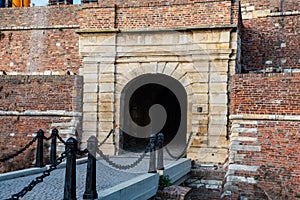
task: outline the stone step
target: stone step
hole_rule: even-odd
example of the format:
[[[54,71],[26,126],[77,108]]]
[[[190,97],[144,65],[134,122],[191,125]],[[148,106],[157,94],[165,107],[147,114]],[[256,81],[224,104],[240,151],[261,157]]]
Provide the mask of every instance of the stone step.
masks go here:
[[[191,177],[192,178],[204,180],[217,180],[222,182],[225,176],[226,172],[223,168],[223,167],[215,165],[208,165],[194,164],[192,167],[190,175]]]
[[[191,178],[189,179],[184,183],[189,187],[194,188],[206,187],[204,188],[211,189],[220,189],[222,186],[222,181],[216,180],[204,180]]]
[[[216,190],[205,188],[201,187],[203,188],[193,189],[186,195],[185,200],[220,200],[221,192],[220,190]]]
[[[226,172],[222,166],[215,165],[211,164],[205,164],[193,163],[190,175],[190,178],[185,182],[187,187],[191,187],[193,189],[189,193],[186,198],[187,200],[192,199],[190,200],[195,200],[199,199],[204,200],[204,199],[217,200],[221,199],[221,196],[223,180],[225,176]]]

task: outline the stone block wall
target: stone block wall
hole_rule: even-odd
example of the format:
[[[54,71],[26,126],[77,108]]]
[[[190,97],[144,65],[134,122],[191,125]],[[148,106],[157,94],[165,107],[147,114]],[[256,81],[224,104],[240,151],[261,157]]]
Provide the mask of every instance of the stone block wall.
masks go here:
[[[2,75],[0,78],[0,99],[1,103],[0,110],[0,141],[1,151],[0,156],[1,158],[13,153],[23,147],[33,138],[35,133],[40,129],[44,130],[46,136],[49,136],[53,128],[58,128],[61,136],[65,139],[71,136],[80,136],[81,131],[82,93],[82,77],[78,76],[19,76]],[[9,170],[10,165],[4,166],[9,168],[0,170]],[[25,158],[28,153],[33,152],[29,150],[25,154]],[[17,157],[16,162],[20,161]],[[35,158],[31,156],[31,160]]]
[[[243,21],[242,36],[242,68],[241,72],[257,71],[262,72],[269,72],[294,71],[290,69],[298,69],[300,66],[300,53],[299,46],[300,37],[299,35],[300,27],[299,23],[300,19],[300,6],[299,1],[293,0],[288,1],[241,1],[241,9]]]
[[[227,86],[228,78],[235,68],[236,38],[236,29],[230,26],[221,28],[197,28],[190,30],[170,31],[172,30],[150,31],[144,30],[132,32],[128,31],[115,32],[109,31],[105,32],[101,31],[88,33],[82,30],[80,40],[80,53],[83,57],[83,73],[85,85],[83,99],[83,131],[85,139],[97,133],[100,140],[104,139],[111,128],[120,128],[121,92],[132,80],[146,74],[162,74],[174,78],[183,86],[187,94],[187,134],[187,139],[190,132],[194,133],[188,152],[188,156],[202,162],[213,163],[224,162],[227,153],[228,143],[226,138],[227,132],[227,106],[228,100]],[[110,141],[102,148],[107,148],[108,152],[112,153],[114,141]],[[118,146],[119,138],[118,131],[115,138]],[[203,111],[197,111],[198,106]]]
[[[230,123],[231,129],[228,164],[223,196],[227,195],[234,199],[245,197],[245,198],[278,199],[292,199],[299,198],[300,181],[299,166],[299,146],[300,138],[299,131],[300,119],[298,106],[299,94],[298,89],[300,85],[298,73],[284,74],[274,74],[254,74],[234,75],[231,81],[231,102]]]

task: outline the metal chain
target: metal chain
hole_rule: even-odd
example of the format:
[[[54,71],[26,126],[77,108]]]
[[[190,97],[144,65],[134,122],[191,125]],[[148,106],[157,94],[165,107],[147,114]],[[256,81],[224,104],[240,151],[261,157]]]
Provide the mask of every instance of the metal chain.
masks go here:
[[[72,149],[68,149],[64,151],[59,158],[56,159],[54,164],[50,165],[49,169],[44,171],[42,175],[37,177],[29,183],[29,185],[24,187],[20,192],[12,195],[11,198],[5,200],[17,200],[21,197],[22,197],[27,193],[33,189],[36,185],[42,182],[45,177],[50,176],[50,172],[54,171],[59,164],[62,163],[63,159],[67,157],[67,155],[71,150]]]
[[[43,139],[48,140],[52,139],[53,135],[52,134],[48,137],[44,136]]]
[[[66,143],[61,137],[58,133],[56,136],[57,136],[58,140],[64,144],[65,146],[66,144]]]
[[[103,145],[114,131],[114,129],[111,129],[107,136],[106,137],[98,146],[99,147]]]
[[[171,153],[167,147],[166,145],[165,147],[166,151],[170,157],[176,160],[180,159],[186,152],[187,148],[188,147],[192,137],[193,133],[191,132],[187,143],[184,149],[180,155],[179,156],[175,156]]]
[[[85,149],[81,151],[79,149],[76,153],[81,156],[82,156],[88,153],[89,153],[88,149]]]
[[[96,151],[100,156],[101,157],[111,166],[118,169],[122,170],[126,170],[134,167],[140,163],[146,155],[147,153],[151,151],[151,147],[152,145],[153,144],[149,143],[144,152],[140,156],[137,160],[132,163],[127,165],[123,165],[115,163],[114,161],[110,160],[109,156],[105,155],[98,147],[96,150]]]
[[[114,151],[114,155],[117,155],[118,149],[116,143],[115,139],[116,141],[115,129],[114,127],[113,132],[113,139]]]
[[[27,149],[37,140],[37,136],[35,136],[29,143],[25,145],[26,146],[22,148],[15,153],[4,158],[0,159],[0,162],[4,162],[9,160],[17,156],[22,153]]]

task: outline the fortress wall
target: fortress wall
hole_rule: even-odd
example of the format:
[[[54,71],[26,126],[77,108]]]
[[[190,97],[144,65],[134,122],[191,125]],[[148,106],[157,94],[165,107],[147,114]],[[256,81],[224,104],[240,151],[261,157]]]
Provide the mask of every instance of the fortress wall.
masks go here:
[[[300,53],[299,46],[300,37],[299,33],[300,29],[300,6],[299,1],[293,0],[288,1],[268,1],[242,1],[241,8],[243,21],[242,36],[242,72],[256,71],[261,72],[279,72],[290,69],[299,69],[300,65]]]
[[[39,74],[44,73],[48,75],[51,71],[55,75],[64,75],[68,71],[74,73],[78,73],[81,64],[78,52],[78,37],[74,29],[79,29],[77,13],[78,8],[75,6],[54,6],[52,7],[11,8],[2,8],[0,11],[1,15],[0,22],[0,71],[4,70],[9,74]]]
[[[173,1],[108,1],[90,4],[52,6],[21,8],[2,8],[0,11],[1,15],[0,22],[0,71],[4,70],[10,74],[39,74],[44,73],[58,75],[63,75],[68,71],[79,74],[82,66],[81,58],[79,56],[79,37],[76,33],[77,30],[108,29],[134,30],[137,29],[177,29],[191,27],[207,26],[207,27],[233,24],[237,24],[237,18],[238,4],[227,0],[217,1],[197,0],[199,1],[178,0]]]
[[[297,163],[299,163],[299,147],[300,137],[299,132],[300,118],[298,104],[299,106],[299,73],[291,73],[287,74],[275,73],[269,74],[252,74],[236,75],[232,77],[231,84],[230,141],[227,171],[223,194],[235,199],[244,197],[248,198],[292,199],[299,197],[299,168]]]
[[[82,90],[82,78],[78,76],[14,76],[2,75],[0,78],[0,98],[1,102],[0,109],[0,134],[1,158],[13,153],[26,145],[33,137],[33,133],[38,131],[40,129],[44,129],[46,137],[50,136],[51,130],[56,127],[63,138],[67,138],[71,136],[75,136],[76,130],[79,134],[81,131],[81,118],[82,104],[81,100]],[[9,166],[3,165],[4,168]],[[1,168],[0,171],[5,170]],[[35,148],[35,144],[32,146]],[[23,162],[18,159],[18,161]]]

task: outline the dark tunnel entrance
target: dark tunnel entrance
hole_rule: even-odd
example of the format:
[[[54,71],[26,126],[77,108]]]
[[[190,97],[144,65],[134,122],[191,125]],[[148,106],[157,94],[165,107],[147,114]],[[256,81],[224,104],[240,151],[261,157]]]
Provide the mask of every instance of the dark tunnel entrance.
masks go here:
[[[133,123],[141,127],[144,127],[152,122],[149,116],[149,110],[154,104],[159,104],[166,110],[166,121],[160,130],[152,134],[160,132],[164,133],[164,145],[171,143],[176,143],[176,146],[184,146],[186,141],[186,114],[187,110],[186,99],[186,93],[184,88],[177,80],[165,75],[149,74],[151,75],[144,75],[135,79],[128,84],[123,91],[121,101],[121,106],[127,106],[123,104],[125,102],[129,103],[128,107],[129,115],[122,113],[122,107],[120,112],[121,121],[129,127],[125,130],[122,130],[120,134],[120,146],[123,150],[133,152],[140,152],[144,151],[149,142],[149,137],[152,132],[149,129],[148,137],[140,137],[134,128]],[[130,86],[132,90],[127,95],[126,91]],[[123,98],[128,98],[128,101],[122,101]]]

